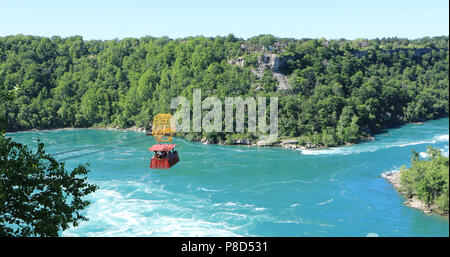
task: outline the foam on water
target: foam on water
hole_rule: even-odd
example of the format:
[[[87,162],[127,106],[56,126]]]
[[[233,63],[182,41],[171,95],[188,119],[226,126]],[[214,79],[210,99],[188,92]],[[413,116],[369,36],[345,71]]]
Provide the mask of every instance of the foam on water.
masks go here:
[[[443,149],[441,149],[443,157],[444,156],[449,157],[449,146],[447,145],[446,144]]]
[[[347,155],[352,153],[350,149],[350,152],[348,149],[342,148],[329,148],[331,149],[315,150],[311,150],[307,149],[303,150],[299,150],[302,154],[307,155],[329,155],[338,154]]]
[[[316,149],[318,150],[310,149],[299,149],[303,155],[345,155],[356,154],[366,152],[374,152],[381,149],[397,147],[403,147],[416,145],[429,144],[434,144],[438,142],[442,142],[449,141],[449,137],[448,133],[443,135],[435,135],[432,139],[428,140],[423,140],[408,142],[403,141],[387,143],[388,144],[381,144],[378,142],[368,142],[358,145],[351,146],[333,147],[325,149]]]
[[[421,152],[420,151],[419,156],[423,158],[428,158],[429,156],[429,154],[425,152]]]
[[[335,200],[332,198],[328,200],[323,202],[317,203],[317,205],[324,205],[332,202],[333,201]]]
[[[302,223],[300,221],[292,220],[282,220],[278,221],[275,221],[275,223],[289,223],[287,224],[291,223],[298,224]]]
[[[156,200],[134,199],[126,196],[114,190],[100,189],[92,197],[93,204],[88,208],[87,215],[89,218],[89,222],[80,224],[80,226],[69,230],[63,233],[64,236],[73,236],[77,235],[84,236],[240,236],[240,234],[236,233],[229,224],[220,221],[216,222],[207,221],[200,218],[195,215],[195,210],[190,209],[167,200]]]
[[[384,172],[382,174],[381,172],[381,177],[385,178],[386,177],[397,173],[400,172],[400,169],[395,167],[395,168],[392,169]]]
[[[446,145],[442,148],[438,150],[440,150],[442,155],[448,157],[449,155],[449,147],[450,146]],[[419,155],[421,158],[425,159],[431,156],[426,152],[420,152]]]
[[[197,190],[199,190],[207,192],[219,192],[223,190],[221,190],[209,189],[201,187],[197,187]]]
[[[436,140],[441,141],[449,141],[449,134],[445,134],[447,135],[441,135],[436,137]]]
[[[263,207],[258,207],[253,204],[246,204],[231,202],[227,202],[225,203],[216,203],[211,206],[215,207],[219,207],[222,209],[227,210],[231,210],[244,209],[256,211],[263,211],[267,209]]]

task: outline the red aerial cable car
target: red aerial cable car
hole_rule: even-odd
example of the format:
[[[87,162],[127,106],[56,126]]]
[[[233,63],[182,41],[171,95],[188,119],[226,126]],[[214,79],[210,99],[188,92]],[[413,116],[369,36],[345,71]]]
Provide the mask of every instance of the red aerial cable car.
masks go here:
[[[152,151],[155,153],[151,160],[150,168],[153,169],[168,169],[174,165],[179,161],[178,153],[175,149],[174,151],[175,144],[156,144],[158,145],[154,145],[147,150]]]
[[[162,141],[168,142],[172,143],[172,138],[175,131],[176,130],[172,128],[170,123],[172,116],[171,114],[158,114],[154,119],[152,129],[152,134],[157,140],[157,144],[152,146],[148,150],[154,152],[154,156],[151,158],[150,169],[169,169],[179,161],[178,152],[174,150],[175,144],[158,144]]]

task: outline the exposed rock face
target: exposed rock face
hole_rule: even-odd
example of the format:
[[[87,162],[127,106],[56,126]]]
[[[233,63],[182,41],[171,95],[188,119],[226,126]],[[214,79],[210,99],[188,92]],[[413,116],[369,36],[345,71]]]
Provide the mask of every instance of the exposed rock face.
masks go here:
[[[277,90],[287,90],[293,88],[289,85],[287,76],[283,74],[282,70],[286,67],[287,60],[294,58],[290,56],[284,57],[279,57],[278,55],[270,53],[271,54],[267,53],[262,55],[260,60],[258,61],[259,67],[251,70],[256,76],[259,80],[261,78],[265,69],[269,69],[272,73],[275,79],[277,79],[278,83]],[[245,66],[244,57],[239,57],[236,59],[227,60],[230,65],[237,65],[241,67]]]
[[[273,76],[277,79],[278,83],[278,85],[277,89],[280,90],[286,90],[291,88],[289,84],[288,85],[288,80],[287,76],[282,73],[281,71],[286,65],[287,60],[292,58],[290,57],[280,57],[275,54],[264,54],[261,58],[259,70],[260,72],[261,73],[259,77],[261,77],[263,72],[265,68],[267,68],[272,72]]]
[[[288,79],[286,75],[276,72],[274,72],[273,75],[277,80],[278,81],[278,85],[277,89],[280,90],[287,90],[291,88],[289,84],[288,83]]]
[[[245,63],[244,58],[242,57],[237,57],[239,58],[235,59],[228,60],[228,63],[231,65],[237,65],[241,67],[243,67]]]
[[[270,69],[273,70],[277,70],[280,62],[279,60],[275,60],[277,59],[277,55],[275,54],[263,54],[260,61],[260,66],[261,64],[266,66]],[[277,64],[277,66],[274,65]]]
[[[287,61],[296,57],[292,56],[285,56],[281,57],[275,54],[263,54],[262,57],[262,65],[264,65],[268,68],[273,72],[280,72],[287,68]]]

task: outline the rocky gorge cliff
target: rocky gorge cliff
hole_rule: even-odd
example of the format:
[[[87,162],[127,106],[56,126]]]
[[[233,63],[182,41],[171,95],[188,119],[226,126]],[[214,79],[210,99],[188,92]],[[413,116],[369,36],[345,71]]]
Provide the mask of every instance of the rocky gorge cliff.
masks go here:
[[[258,80],[262,78],[263,73],[266,69],[270,71],[275,79],[278,81],[277,90],[288,90],[293,88],[289,84],[287,75],[282,71],[286,68],[288,59],[294,59],[290,56],[283,57],[276,54],[270,53],[263,53],[258,60],[258,64],[256,68],[252,68],[251,71],[254,75],[255,74]],[[229,60],[228,63],[232,65],[236,65],[242,67],[246,66],[244,57],[237,57],[239,58]]]

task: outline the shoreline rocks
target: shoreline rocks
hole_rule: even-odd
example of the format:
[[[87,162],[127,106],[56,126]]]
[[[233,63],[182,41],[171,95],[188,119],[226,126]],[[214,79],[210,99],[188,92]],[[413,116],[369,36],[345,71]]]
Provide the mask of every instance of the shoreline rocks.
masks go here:
[[[262,140],[261,140],[257,142],[256,145],[261,147],[262,146],[274,146],[275,143],[270,141]]]
[[[321,149],[325,149],[330,148],[325,146],[308,143],[304,146],[298,145],[298,139],[292,138],[283,139],[281,142],[277,141],[274,138],[270,139],[256,141],[246,138],[237,139],[231,142],[214,142],[205,138],[198,140],[190,140],[192,141],[196,141],[206,145],[210,144],[229,145],[244,145],[248,146],[269,147],[277,147],[296,150]],[[98,127],[78,128],[72,127],[49,129],[35,129],[11,132],[13,133],[31,131],[39,131],[62,130],[67,130],[90,129],[111,130],[132,131],[142,133],[146,133],[146,135],[151,136],[151,129],[149,130],[143,127],[138,127],[136,125],[128,128],[110,127]],[[348,146],[354,144],[345,144]]]
[[[206,145],[211,144],[213,143],[209,140],[205,138],[203,138],[202,140],[201,138],[201,143],[202,143]]]
[[[418,209],[423,211],[423,212],[427,214],[431,214],[432,212],[432,208],[429,208],[424,202],[420,200],[415,197],[411,197],[406,200],[403,204],[412,208]],[[391,183],[396,190],[401,194],[404,195],[401,191],[402,186],[400,183],[401,173],[400,171],[398,172],[387,172],[382,174],[382,177],[386,179],[389,183]]]
[[[134,131],[143,133],[147,133],[147,130],[145,128],[141,127],[133,126],[134,127],[127,128],[124,130]]]
[[[237,144],[250,145],[251,145],[251,141],[248,139],[238,139],[233,143]]]
[[[400,172],[389,172],[391,171],[384,173],[383,172],[382,177],[385,178],[389,183],[393,184],[393,187],[397,189],[400,189],[402,187],[400,183],[400,179],[401,175]]]

